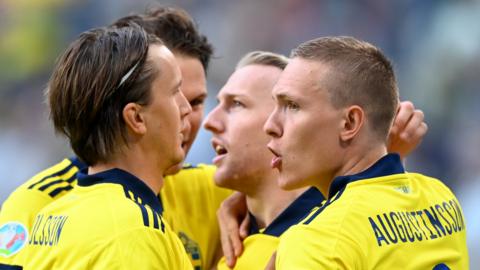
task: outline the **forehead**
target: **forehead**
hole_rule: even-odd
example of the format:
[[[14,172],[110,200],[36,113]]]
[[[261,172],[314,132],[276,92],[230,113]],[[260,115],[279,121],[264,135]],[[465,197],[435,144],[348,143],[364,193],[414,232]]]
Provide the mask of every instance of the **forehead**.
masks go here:
[[[263,65],[247,65],[236,70],[230,77],[227,82],[217,95],[220,99],[225,96],[239,95],[261,97],[266,96],[270,98],[273,87],[280,76],[282,70],[276,67]]]
[[[166,46],[157,44],[152,44],[151,46],[150,44],[148,51],[148,55],[147,57],[153,61],[162,64],[160,65],[164,64],[177,65],[176,62],[175,58],[173,54]]]
[[[205,82],[205,71],[199,59],[197,59],[197,58],[174,52],[174,54],[177,64],[178,64],[184,78],[184,79],[189,78],[193,80],[199,80],[203,82]]]
[[[187,99],[195,97],[207,93],[205,71],[199,59],[174,52],[174,55],[179,66],[182,76],[182,91],[187,98]]]
[[[299,58],[298,57],[292,59],[287,66],[281,75],[273,91],[273,95],[280,95],[293,90],[305,93],[315,92],[324,88],[322,83],[324,83],[328,77],[330,69],[329,66],[319,61]]]
[[[148,55],[148,59],[153,62],[159,72],[159,75],[156,80],[163,81],[164,84],[168,81],[171,81],[171,84],[177,84],[182,78],[180,70],[175,58],[171,51],[163,45],[159,45],[155,44],[149,47]]]

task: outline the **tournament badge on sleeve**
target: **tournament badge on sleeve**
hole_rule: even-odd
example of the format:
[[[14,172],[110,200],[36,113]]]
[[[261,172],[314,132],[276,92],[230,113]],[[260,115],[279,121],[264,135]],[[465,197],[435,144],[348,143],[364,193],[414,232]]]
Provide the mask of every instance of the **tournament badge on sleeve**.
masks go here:
[[[9,257],[13,255],[22,249],[25,245],[27,241],[28,237],[28,232],[26,228],[23,224],[16,222],[9,222],[0,226],[0,256]]]

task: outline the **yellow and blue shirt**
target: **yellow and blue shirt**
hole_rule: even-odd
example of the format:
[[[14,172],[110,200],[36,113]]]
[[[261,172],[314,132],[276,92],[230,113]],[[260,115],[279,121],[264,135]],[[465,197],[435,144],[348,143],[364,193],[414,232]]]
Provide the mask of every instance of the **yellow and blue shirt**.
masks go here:
[[[113,169],[91,175],[86,174],[86,169],[77,174],[78,180],[77,186],[67,195],[46,206],[37,214],[24,255],[27,259],[24,264],[24,269],[192,269],[191,264],[180,241],[161,216],[162,207],[155,193],[142,181],[128,172],[118,169]]]
[[[165,219],[181,240],[193,264],[195,270],[210,269],[214,266],[220,257],[221,252],[220,239],[220,233],[217,219],[216,212],[223,200],[230,195],[233,191],[217,187],[213,180],[213,176],[217,167],[210,165],[200,164],[196,166],[187,165],[177,174],[165,177],[164,186],[160,193],[160,198],[164,208],[163,215]]]
[[[234,269],[241,270],[265,269],[266,266],[272,255],[276,250],[282,234],[290,227],[298,223],[304,217],[315,207],[321,205],[324,197],[319,190],[313,187],[303,193],[284,210],[280,215],[275,218],[273,222],[263,229],[259,229],[258,225],[254,216],[250,212],[250,218],[249,235],[243,241],[244,251],[237,260]],[[226,264],[224,256],[218,263],[218,270],[225,270],[230,269]]]
[[[43,207],[60,198],[73,189],[77,182],[76,174],[80,168],[86,166],[76,158],[65,159],[51,167],[39,173],[17,188],[7,199],[3,204],[0,213],[0,269],[21,269],[23,259],[22,250],[26,245],[28,238],[35,216]]]
[[[291,227],[281,238],[276,259],[276,269],[456,269],[468,269],[468,254],[466,242],[466,228],[460,204],[452,192],[441,181],[420,174],[406,173],[397,154],[388,154],[371,167],[359,174],[335,178],[331,185],[326,203],[321,208],[314,210],[299,224]]]
[[[216,252],[220,247],[220,235],[216,215],[216,211],[223,200],[233,192],[214,185],[213,177],[215,166],[201,164],[197,166],[187,165],[177,174],[165,177],[164,186],[160,193],[160,203],[164,205],[163,217],[180,238],[196,270],[209,269],[218,261]],[[75,157],[66,159],[34,176],[14,191],[4,203],[0,212],[0,238],[5,240],[0,241],[0,269],[21,269],[24,259],[21,251],[26,243],[36,215],[42,208],[60,198],[72,190],[77,183],[76,173],[87,166]],[[2,241],[4,245],[2,250]]]

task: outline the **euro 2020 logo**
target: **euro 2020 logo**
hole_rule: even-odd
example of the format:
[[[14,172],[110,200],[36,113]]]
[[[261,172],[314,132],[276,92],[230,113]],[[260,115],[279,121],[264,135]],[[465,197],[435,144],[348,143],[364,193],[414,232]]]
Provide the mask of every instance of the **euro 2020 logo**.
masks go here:
[[[9,257],[20,251],[25,245],[28,239],[28,232],[26,228],[23,224],[16,222],[9,222],[4,224],[0,228],[0,256]]]

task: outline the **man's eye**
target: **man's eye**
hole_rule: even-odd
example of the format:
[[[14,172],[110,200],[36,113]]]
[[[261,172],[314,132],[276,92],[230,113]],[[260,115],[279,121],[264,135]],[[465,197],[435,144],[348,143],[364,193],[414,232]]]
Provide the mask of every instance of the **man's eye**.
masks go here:
[[[190,103],[191,107],[193,107],[200,106],[204,104],[204,99],[200,99],[199,98],[192,100]]]
[[[232,107],[242,107],[244,106],[242,102],[241,104],[241,102],[237,100],[233,100],[232,103]]]
[[[297,110],[299,109],[299,105],[296,103],[292,101],[288,101],[286,104],[286,108],[292,110]]]

